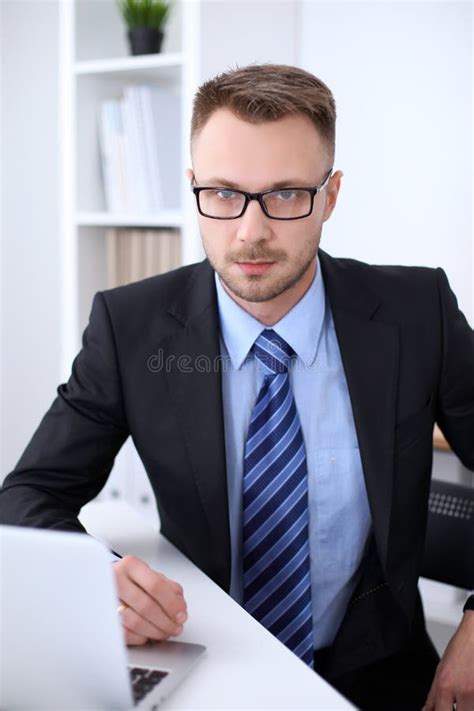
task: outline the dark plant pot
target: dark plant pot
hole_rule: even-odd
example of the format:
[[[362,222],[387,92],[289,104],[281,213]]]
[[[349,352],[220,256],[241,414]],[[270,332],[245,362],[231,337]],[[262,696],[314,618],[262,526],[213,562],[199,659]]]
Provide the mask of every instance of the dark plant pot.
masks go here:
[[[132,55],[138,55],[160,53],[162,42],[165,34],[159,30],[148,28],[136,28],[128,31],[128,36]]]

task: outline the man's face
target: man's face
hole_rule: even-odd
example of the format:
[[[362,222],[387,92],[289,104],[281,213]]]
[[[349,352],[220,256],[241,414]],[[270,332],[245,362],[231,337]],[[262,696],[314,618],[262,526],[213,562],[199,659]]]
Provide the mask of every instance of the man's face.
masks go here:
[[[320,240],[323,222],[329,217],[335,204],[341,177],[331,178],[329,186],[315,197],[313,212],[307,218],[285,221],[272,219],[266,216],[257,201],[250,201],[245,212],[240,218],[229,220],[217,220],[198,215],[199,224],[204,248],[210,262],[231,294],[247,302],[267,302],[295,289],[300,283],[307,282],[306,289],[314,275],[316,255]],[[239,119],[229,109],[219,109],[213,114],[193,143],[193,164],[195,182],[197,186],[232,187],[250,192],[259,192],[271,189],[279,182],[279,187],[314,187],[321,183],[331,167],[326,148],[312,122],[305,115],[294,115],[272,122],[254,125]],[[186,174],[191,181],[193,172],[189,170]]]

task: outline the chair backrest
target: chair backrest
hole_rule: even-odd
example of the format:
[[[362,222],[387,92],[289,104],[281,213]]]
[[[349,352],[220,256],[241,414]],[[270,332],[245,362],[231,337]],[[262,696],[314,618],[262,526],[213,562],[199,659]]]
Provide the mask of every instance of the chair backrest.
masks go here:
[[[433,479],[431,483],[427,530],[421,576],[468,590],[474,590],[474,488]]]

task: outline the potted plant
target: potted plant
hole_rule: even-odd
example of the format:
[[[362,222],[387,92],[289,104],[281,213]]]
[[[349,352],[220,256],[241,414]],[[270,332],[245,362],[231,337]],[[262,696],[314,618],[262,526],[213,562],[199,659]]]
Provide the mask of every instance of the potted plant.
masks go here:
[[[168,16],[171,4],[165,0],[116,0],[128,29],[128,35],[131,51],[133,55],[157,53],[160,51],[164,35],[163,26]]]

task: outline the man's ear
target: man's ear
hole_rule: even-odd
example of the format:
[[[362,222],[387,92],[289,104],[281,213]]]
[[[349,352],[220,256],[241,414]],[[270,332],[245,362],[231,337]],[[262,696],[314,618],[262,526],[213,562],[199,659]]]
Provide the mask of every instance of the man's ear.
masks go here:
[[[327,221],[330,217],[336,205],[337,200],[339,191],[341,186],[341,182],[343,175],[343,171],[337,171],[329,180],[328,184],[326,188],[327,194],[326,203],[323,217],[323,221]]]
[[[193,181],[194,175],[193,170],[190,168],[189,168],[185,170],[185,172],[186,178],[191,182]]]

